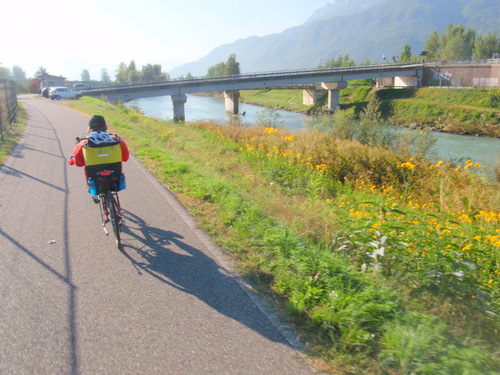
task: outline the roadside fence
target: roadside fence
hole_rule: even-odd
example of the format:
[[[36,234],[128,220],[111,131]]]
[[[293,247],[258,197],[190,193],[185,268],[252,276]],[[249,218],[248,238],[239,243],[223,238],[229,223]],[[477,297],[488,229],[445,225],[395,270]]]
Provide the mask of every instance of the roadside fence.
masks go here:
[[[18,107],[16,88],[16,86],[13,81],[5,78],[0,78],[0,140],[3,141],[4,139],[4,134],[9,130],[16,119]]]

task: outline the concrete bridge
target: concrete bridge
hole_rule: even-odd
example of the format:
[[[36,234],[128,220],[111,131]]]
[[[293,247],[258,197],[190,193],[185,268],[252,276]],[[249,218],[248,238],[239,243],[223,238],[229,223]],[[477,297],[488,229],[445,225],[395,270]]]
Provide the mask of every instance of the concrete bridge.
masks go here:
[[[226,111],[234,114],[238,113],[239,90],[252,89],[281,89],[286,88],[303,89],[303,104],[311,105],[328,91],[328,107],[332,112],[338,107],[341,89],[346,87],[349,80],[370,79],[377,79],[377,83],[384,86],[415,87],[426,85],[425,81],[429,81],[436,77],[453,77],[464,76],[458,82],[467,87],[475,87],[474,82],[488,82],[495,86],[499,85],[500,67],[499,62],[483,61],[485,62],[447,63],[422,63],[401,65],[397,64],[391,64],[336,68],[283,71],[205,78],[200,78],[108,87],[104,87],[83,91],[83,95],[99,97],[104,96],[109,100],[114,102],[130,100],[145,97],[163,96],[170,95],[173,103],[174,121],[185,121],[184,105],[188,99],[186,94],[217,91],[224,92]]]
[[[139,98],[171,95],[174,111],[174,120],[179,121],[185,120],[184,106],[190,93],[213,92],[219,91],[224,92],[226,111],[234,114],[238,113],[239,90],[252,89],[262,89],[291,88],[304,90],[304,104],[312,104],[328,91],[329,96],[328,108],[333,111],[339,104],[340,90],[348,85],[348,81],[362,79],[401,77],[415,85],[419,85],[423,76],[423,64],[410,64],[406,65],[382,65],[325,69],[301,70],[248,74],[207,78],[158,82],[143,84],[104,87],[83,91],[83,95],[98,97],[105,96],[107,100],[115,102],[125,100],[125,101]]]

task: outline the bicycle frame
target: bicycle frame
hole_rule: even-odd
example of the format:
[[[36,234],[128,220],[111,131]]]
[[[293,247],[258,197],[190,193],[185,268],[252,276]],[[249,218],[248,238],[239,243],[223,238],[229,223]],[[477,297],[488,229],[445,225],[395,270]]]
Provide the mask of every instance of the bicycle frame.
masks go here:
[[[112,220],[109,210],[110,203],[109,200],[109,196],[105,193],[99,193],[99,204],[101,213],[102,221],[102,226],[107,236],[109,234],[105,226],[109,222]],[[118,223],[120,225],[124,222],[121,213],[121,209],[117,192],[111,191],[112,198],[114,202],[115,207],[120,219]]]
[[[118,193],[113,187],[118,183],[118,179],[114,175],[114,171],[110,170],[104,170],[97,173],[96,184],[99,194],[99,203],[102,221],[102,227],[107,236],[109,233],[106,228],[106,224],[111,221],[113,229],[119,249],[121,247],[120,230],[121,226],[124,222],[121,212],[121,208]]]

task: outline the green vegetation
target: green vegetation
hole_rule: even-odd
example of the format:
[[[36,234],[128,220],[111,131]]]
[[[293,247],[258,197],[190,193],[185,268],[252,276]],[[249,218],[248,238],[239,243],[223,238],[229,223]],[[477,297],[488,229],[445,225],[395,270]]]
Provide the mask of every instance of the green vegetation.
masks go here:
[[[384,119],[394,124],[407,127],[428,128],[435,131],[441,131],[459,134],[481,135],[495,137],[500,137],[500,90],[461,89],[421,88],[397,89],[379,89],[369,86],[349,86],[341,91],[341,110],[353,110],[358,116],[374,97],[380,102],[380,110]],[[313,106],[306,106],[302,104],[302,90],[250,90],[241,92],[242,101],[249,103],[302,112],[311,114],[321,112],[326,113],[322,109],[326,102],[326,96]]]
[[[0,165],[2,165],[7,158],[12,152],[17,145],[26,125],[27,118],[26,113],[20,102],[18,112],[16,118],[16,122],[13,123],[9,130],[4,133],[2,139],[0,139]]]
[[[227,63],[221,62],[208,68],[207,77],[227,76],[236,75],[240,75],[240,66],[239,62],[237,62],[235,54],[231,54],[228,58]]]
[[[120,84],[148,82],[159,81],[165,81],[170,78],[168,73],[163,73],[162,68],[160,64],[148,64],[142,67],[141,71],[137,69],[135,61],[133,59],[128,66],[123,62],[120,63],[116,71],[116,83]],[[109,84],[109,76],[106,70],[101,71],[101,79]],[[82,74],[82,81],[90,81],[90,75],[86,76],[85,71]]]
[[[288,110],[298,112],[308,113],[311,107],[303,104],[303,94],[302,90],[241,90],[240,95],[241,101],[252,104]]]
[[[465,60],[473,58],[477,60],[484,59],[490,59],[496,53],[500,53],[500,39],[493,31],[483,35],[478,35],[473,27],[468,30],[462,25],[457,26],[450,23],[441,35],[436,30],[430,35],[426,41],[426,49],[428,53],[427,58],[430,60],[440,59],[451,60]]]
[[[335,138],[324,132],[291,133],[275,127],[243,127],[204,122],[187,125],[147,118],[132,110],[88,98],[66,104],[88,114],[100,113],[124,139],[135,155],[175,192],[222,248],[236,260],[242,273],[285,310],[307,344],[308,353],[320,362],[321,370],[339,374],[496,374],[500,364],[498,349],[500,342],[500,189],[470,172],[481,167],[470,160],[459,166],[442,163],[431,164],[422,158],[409,158],[405,152],[396,154],[385,148]]]

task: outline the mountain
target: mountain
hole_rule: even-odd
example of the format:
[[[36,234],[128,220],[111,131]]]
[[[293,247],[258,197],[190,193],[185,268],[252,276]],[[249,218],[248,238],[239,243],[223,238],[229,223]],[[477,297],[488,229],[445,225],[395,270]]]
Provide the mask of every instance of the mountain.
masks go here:
[[[304,23],[307,24],[318,21],[332,19],[330,18],[338,17],[347,16],[358,13],[363,10],[366,10],[374,5],[376,5],[383,2],[387,0],[337,0],[332,4],[328,4],[321,8],[315,11],[309,19]]]
[[[226,61],[230,54],[236,54],[242,73],[309,68],[314,68],[333,58],[347,54],[358,63],[368,60],[372,62],[382,62],[382,55],[389,56],[399,55],[405,44],[410,43],[413,53],[417,54],[424,48],[426,40],[433,31],[443,32],[448,24],[463,25],[467,28],[474,28],[479,35],[489,32],[500,32],[500,1],[496,0],[338,0],[319,9],[302,25],[287,29],[280,33],[260,37],[254,36],[217,47],[198,61],[186,64],[171,71],[173,77],[190,73],[194,76],[204,76],[208,68],[222,61]]]

